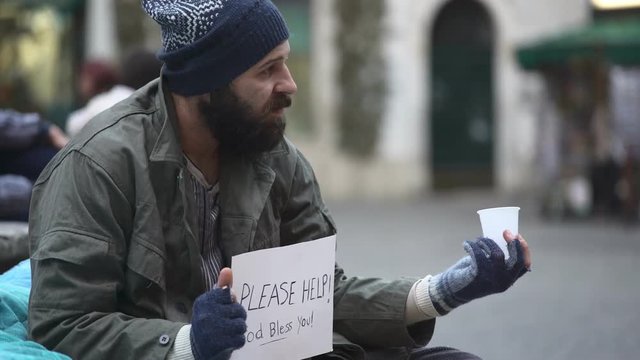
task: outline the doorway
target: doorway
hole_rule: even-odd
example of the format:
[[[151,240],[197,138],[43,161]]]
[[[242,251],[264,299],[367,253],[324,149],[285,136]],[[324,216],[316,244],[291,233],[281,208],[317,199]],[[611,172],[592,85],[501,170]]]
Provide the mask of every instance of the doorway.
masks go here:
[[[430,160],[433,172],[433,185],[436,190],[471,187],[489,187],[493,185],[494,132],[493,60],[494,30],[490,16],[484,6],[473,0],[452,0],[443,7],[437,17],[432,31],[431,92],[430,134],[432,147]]]

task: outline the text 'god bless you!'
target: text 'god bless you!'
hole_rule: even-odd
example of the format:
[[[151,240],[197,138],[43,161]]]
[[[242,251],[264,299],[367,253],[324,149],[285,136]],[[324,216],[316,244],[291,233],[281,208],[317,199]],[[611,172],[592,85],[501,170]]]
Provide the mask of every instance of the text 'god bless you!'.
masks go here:
[[[243,283],[241,292],[240,303],[249,311],[267,308],[274,306],[293,305],[321,299],[325,299],[328,303],[332,296],[332,286],[333,274],[323,274],[323,275],[300,281],[287,281],[275,283],[268,283],[256,286],[255,284]]]

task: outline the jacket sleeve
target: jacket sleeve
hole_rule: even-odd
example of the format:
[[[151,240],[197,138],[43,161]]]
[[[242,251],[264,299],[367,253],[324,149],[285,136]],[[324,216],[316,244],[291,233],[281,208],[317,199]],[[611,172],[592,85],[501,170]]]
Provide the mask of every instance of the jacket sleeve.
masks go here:
[[[21,113],[11,110],[0,110],[0,148],[15,150],[25,149],[37,142],[46,138],[49,129],[49,125],[41,119],[39,115],[35,113]]]
[[[424,346],[431,339],[436,320],[421,322],[408,328],[405,321],[405,306],[410,289],[417,279],[403,279],[391,280],[351,277],[346,276],[341,267],[336,264],[335,271],[334,310],[334,331],[342,335],[355,344],[370,348],[383,347],[407,347]],[[288,201],[283,213],[280,233],[282,242],[286,244],[321,238],[336,233],[336,227],[321,197],[317,181],[310,165],[299,152]]]
[[[32,280],[28,319],[30,337],[50,349],[64,353],[78,359],[161,359],[165,358],[182,324],[160,319],[149,319],[127,315],[118,308],[118,299],[124,287],[124,274],[126,263],[126,240],[131,233],[134,214],[127,197],[103,168],[79,152],[71,151],[58,163],[48,167],[34,187],[30,224],[30,236]]]

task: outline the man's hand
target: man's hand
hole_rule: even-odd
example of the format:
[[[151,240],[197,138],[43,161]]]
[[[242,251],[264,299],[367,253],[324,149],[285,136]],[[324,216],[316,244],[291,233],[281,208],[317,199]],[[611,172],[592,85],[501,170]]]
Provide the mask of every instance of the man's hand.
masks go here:
[[[503,231],[503,236],[508,245],[510,257],[512,253],[510,249],[509,244],[513,242],[514,240],[518,240],[522,249],[524,263],[524,267],[527,271],[531,271],[531,267],[532,263],[530,250],[528,244],[524,238],[519,234],[515,236],[508,230]],[[509,262],[511,258],[510,259],[506,262]]]
[[[55,125],[51,124],[48,131],[48,139],[52,146],[58,150],[63,148],[69,141],[69,139],[59,127]]]
[[[434,307],[439,314],[443,315],[455,308],[474,299],[497,293],[503,292],[507,289],[520,277],[531,268],[531,254],[526,240],[520,235],[514,237],[509,231],[504,231],[503,236],[508,243],[507,247],[510,257],[505,261],[503,252],[495,242],[487,238],[480,238],[473,241],[465,241],[464,248],[469,255],[463,258],[450,268],[442,273],[430,278],[428,286],[429,296]]]
[[[216,286],[219,288],[223,288],[227,287],[231,288],[233,284],[233,274],[231,269],[224,267],[220,272],[218,276],[218,280]]]
[[[191,331],[191,343],[192,351],[196,360],[212,359],[216,360],[229,359],[233,351],[243,346],[245,342],[244,334],[246,330],[246,310],[232,298],[231,289],[233,278],[231,269],[225,267],[219,274],[217,286],[213,289],[199,296],[194,303]]]

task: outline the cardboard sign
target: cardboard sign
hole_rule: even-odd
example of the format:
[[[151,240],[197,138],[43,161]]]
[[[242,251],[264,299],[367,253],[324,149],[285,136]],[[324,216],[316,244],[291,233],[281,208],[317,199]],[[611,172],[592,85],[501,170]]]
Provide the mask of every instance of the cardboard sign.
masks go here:
[[[234,281],[233,287],[238,301],[247,311],[247,331],[245,335],[246,345],[232,354],[231,360],[303,359],[332,351],[334,273],[336,241],[335,235],[325,238],[284,247],[268,249],[243,254],[232,257],[232,266]]]

